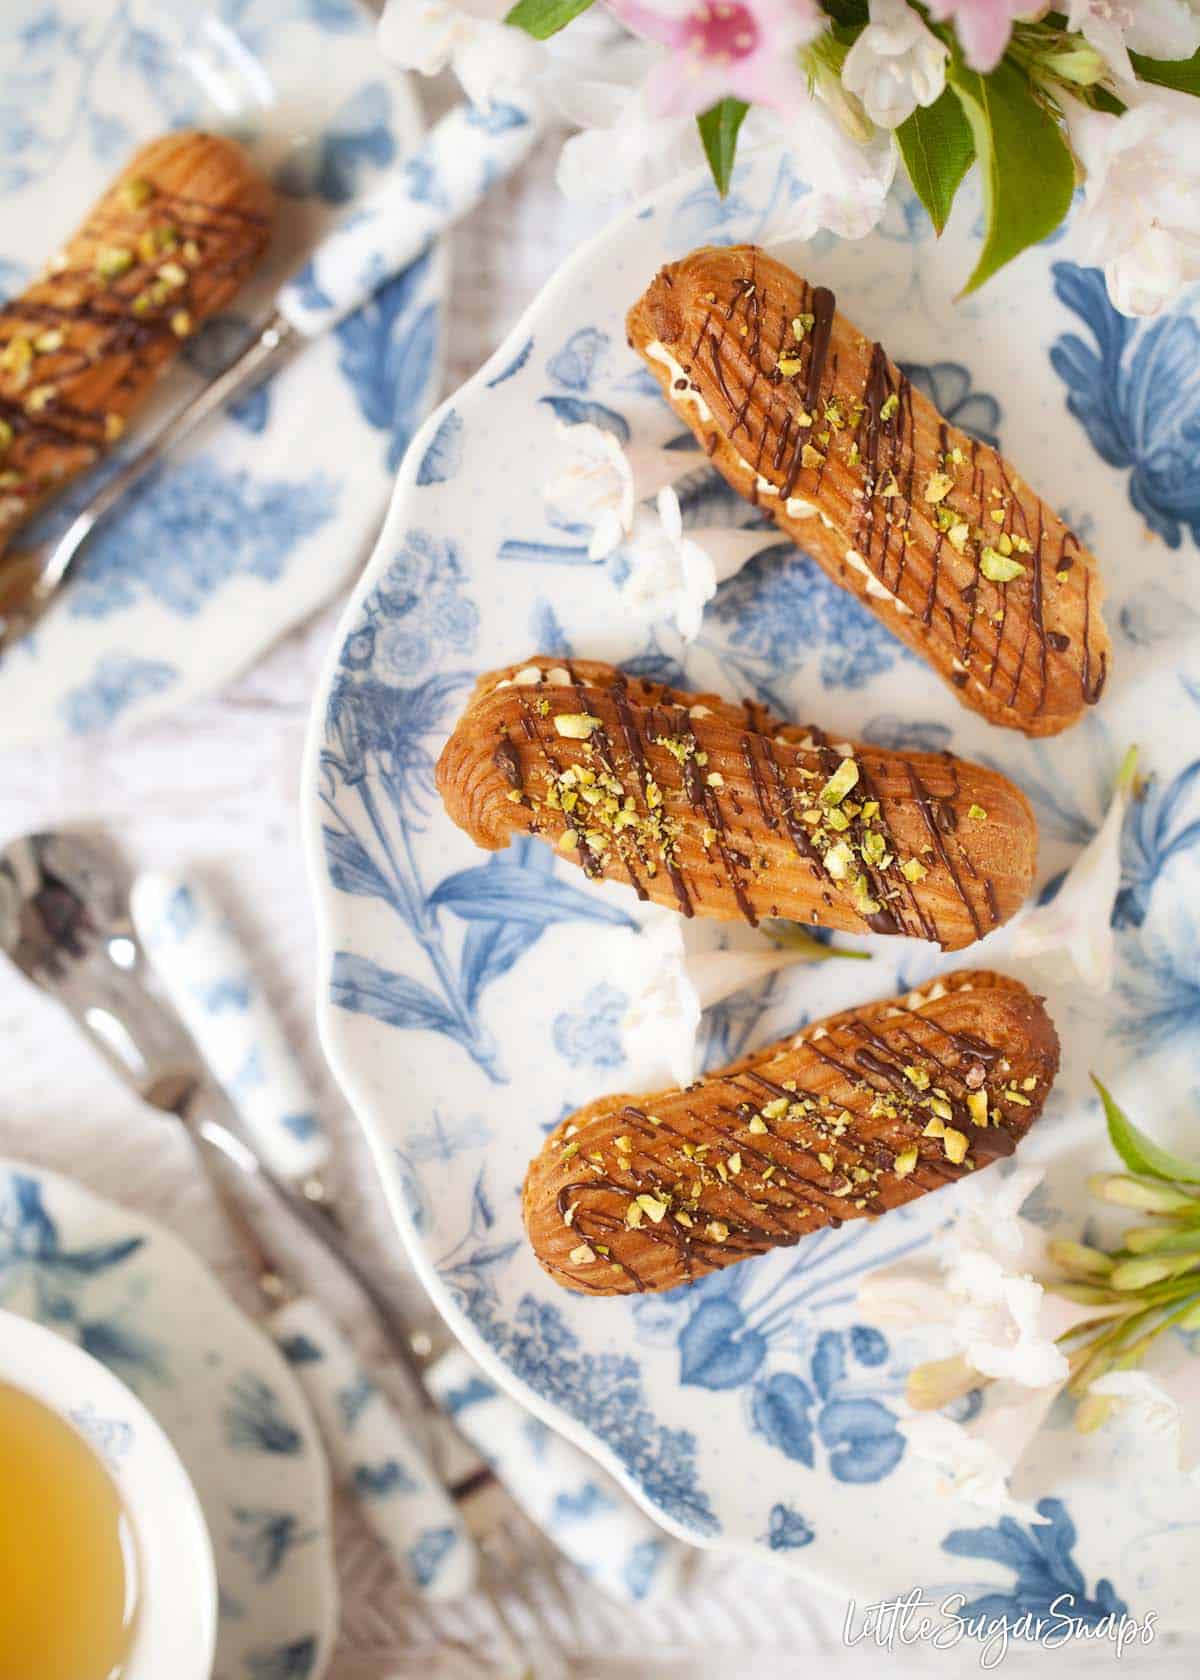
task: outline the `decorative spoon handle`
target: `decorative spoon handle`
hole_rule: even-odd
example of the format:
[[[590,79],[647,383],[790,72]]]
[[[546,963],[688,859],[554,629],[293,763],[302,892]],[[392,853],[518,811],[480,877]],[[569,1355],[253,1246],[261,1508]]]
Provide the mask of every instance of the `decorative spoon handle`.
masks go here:
[[[320,1173],[328,1163],[330,1147],[305,1077],[259,978],[253,973],[234,929],[209,891],[195,879],[161,872],[139,876],[132,893],[133,918],[161,985],[273,1171],[285,1180],[302,1182]]]

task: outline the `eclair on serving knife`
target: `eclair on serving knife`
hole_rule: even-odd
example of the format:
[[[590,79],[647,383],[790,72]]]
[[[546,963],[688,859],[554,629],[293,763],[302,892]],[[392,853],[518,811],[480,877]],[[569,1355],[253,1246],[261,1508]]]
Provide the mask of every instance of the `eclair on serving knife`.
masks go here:
[[[994,973],[963,971],[901,998],[841,1012],[688,1087],[641,1096],[615,1095],[593,1102],[556,1126],[528,1170],[522,1199],[527,1232],[540,1263],[558,1283],[572,1290],[602,1295],[667,1289],[850,1219],[874,1218],[1010,1154],[1041,1112],[1059,1065],[1058,1037],[1041,1001],[1016,982]]]
[[[21,295],[0,305],[0,551],[13,531],[74,476],[91,466],[116,439],[169,360],[204,319],[225,307],[259,262],[270,240],[273,192],[235,140],[200,132],[178,132],[148,143],[137,152],[58,255]]]
[[[777,526],[934,667],[967,705],[994,723],[1042,737],[1068,728],[1102,694],[1112,650],[1100,613],[1103,592],[1095,561],[1071,530],[998,453],[947,422],[886,354],[836,311],[833,293],[806,281],[755,247],[703,248],[661,270],[627,316],[630,342],[648,363],[670,401],[731,485],[772,514]]]
[[[1027,798],[999,773],[943,754],[896,752],[826,737],[818,729],[781,725],[764,710],[629,677],[605,663],[539,657],[483,676],[439,759],[436,781],[448,815],[480,845],[495,851],[523,831],[540,836],[591,877],[623,881],[639,895],[683,912],[723,919],[776,917],[848,931],[911,935],[955,950],[979,939],[1013,914],[1030,891],[1036,862],[1037,830]]]

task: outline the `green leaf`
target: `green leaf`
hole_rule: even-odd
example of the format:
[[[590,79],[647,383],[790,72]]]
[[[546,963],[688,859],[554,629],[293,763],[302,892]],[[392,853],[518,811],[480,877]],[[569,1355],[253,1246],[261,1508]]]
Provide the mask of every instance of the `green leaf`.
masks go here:
[[[910,180],[938,235],[942,233],[949,216],[956,192],[975,157],[975,144],[971,127],[955,94],[948,87],[931,107],[918,107],[895,131]]]
[[[1200,1163],[1189,1162],[1156,1144],[1125,1115],[1096,1075],[1090,1076],[1103,1102],[1111,1142],[1128,1168],[1136,1173],[1172,1182],[1200,1185]]]
[[[594,0],[517,0],[504,17],[506,23],[520,28],[536,39],[545,40],[563,29],[592,4]]]
[[[984,77],[955,58],[947,73],[972,131],[983,182],[986,234],[977,266],[963,289],[965,294],[976,289],[1022,251],[1049,235],[1065,217],[1075,188],[1074,166],[1070,151],[1055,120],[1033,94],[1026,76],[1006,60]]]
[[[727,193],[732,172],[739,129],[748,109],[748,104],[731,97],[726,97],[698,116],[697,122],[700,135],[713,177],[722,198]]]
[[[1189,59],[1179,60],[1157,60],[1130,52],[1130,58],[1135,72],[1140,80],[1200,97],[1200,50]]]

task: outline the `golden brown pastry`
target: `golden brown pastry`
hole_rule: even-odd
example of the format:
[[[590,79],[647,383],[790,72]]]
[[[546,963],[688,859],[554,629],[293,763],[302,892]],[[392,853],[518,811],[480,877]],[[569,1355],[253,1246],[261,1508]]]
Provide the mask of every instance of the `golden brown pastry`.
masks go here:
[[[1060,1061],[1057,1035],[1040,999],[999,973],[961,971],[907,996],[845,1011],[680,1090],[600,1098],[558,1124],[529,1168],[522,1198],[527,1233],[540,1263],[563,1287],[597,1295],[666,1289],[850,1219],[874,1218],[1010,1154],[1042,1110]]]
[[[61,252],[23,294],[0,307],[0,552],[15,529],[122,434],[128,417],[148,392],[160,371],[201,321],[227,305],[258,263],[269,242],[274,197],[240,145],[226,137],[182,131],[142,146]]]
[[[949,424],[885,354],[836,311],[833,293],[810,284],[755,247],[704,248],[662,269],[627,317],[630,342],[646,360],[670,401],[731,485],[758,505],[839,584],[853,593],[953,686],[962,702],[992,722],[1036,736],[1055,734],[1073,724],[1102,694],[1112,650],[1100,613],[1103,591],[1094,559],[1068,528],[997,452]]]
[[[538,834],[591,877],[623,881],[644,898],[693,914],[721,919],[778,917],[847,931],[910,935],[954,949],[968,945],[1010,917],[1028,896],[1036,865],[1037,827],[1026,797],[1000,774],[944,754],[896,752],[828,738],[815,728],[784,727],[758,706],[734,706],[710,694],[685,693],[632,677],[599,662],[538,657],[483,676],[438,760],[437,784],[449,816],[483,848],[499,850],[518,832]]]

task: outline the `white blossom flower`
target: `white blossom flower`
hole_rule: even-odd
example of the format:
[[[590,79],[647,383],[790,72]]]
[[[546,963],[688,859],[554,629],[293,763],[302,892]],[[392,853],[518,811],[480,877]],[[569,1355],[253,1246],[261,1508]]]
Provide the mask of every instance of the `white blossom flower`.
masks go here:
[[[1106,1413],[1125,1423],[1142,1439],[1150,1438],[1164,1443],[1171,1452],[1178,1467],[1185,1475],[1194,1476],[1200,1466],[1200,1422],[1194,1406],[1184,1409],[1162,1384],[1141,1370],[1112,1371],[1093,1380],[1088,1387],[1084,1406],[1098,1399]]]
[[[472,103],[483,107],[504,90],[528,89],[544,65],[544,49],[522,30],[503,24],[503,17],[510,8],[510,0],[389,0],[377,30],[380,50],[391,63],[429,76],[452,67]]]
[[[852,45],[843,63],[842,78],[845,87],[860,99],[870,120],[887,129],[896,129],[919,106],[931,106],[944,91],[948,48],[928,29],[919,14],[904,0],[870,0],[869,22]]]
[[[1200,14],[1188,0],[1070,0],[1067,16],[1069,30],[1080,33],[1104,57],[1117,79],[1130,84],[1137,80],[1128,54],[1131,50],[1156,59],[1175,60],[1190,58],[1200,47]]]
[[[820,98],[803,99],[785,116],[752,108],[742,127],[743,145],[782,143],[798,162],[797,169],[810,188],[773,215],[760,235],[763,244],[810,238],[823,229],[847,239],[862,238],[874,228],[883,213],[897,166],[897,148],[892,134],[867,127],[866,135],[850,133],[827,102],[825,85],[819,78],[816,85]],[[829,96],[849,100],[838,78],[831,78]],[[843,105],[842,113],[849,121],[852,113]]]
[[[1012,928],[1009,937],[1012,954],[1023,959],[1047,955],[1056,960],[1066,958],[1082,982],[1094,992],[1107,992],[1112,986],[1115,959],[1111,914],[1121,878],[1121,834],[1136,776],[1137,749],[1129,749],[1117,778],[1113,796],[1103,823],[1071,867],[1052,901],[1025,914]]]
[[[936,1412],[902,1419],[898,1426],[916,1458],[933,1464],[946,1479],[949,1491],[988,1511],[1034,1524],[1046,1522],[1032,1505],[1014,1499],[1007,1484],[1016,1464],[1011,1455],[986,1437]],[[1024,1437],[1030,1440],[1041,1420]]]
[[[566,456],[553,477],[543,487],[544,498],[554,511],[568,520],[593,527],[588,552],[592,560],[604,558],[633,530],[635,498],[632,463],[614,433],[589,422],[572,425],[560,421],[557,429],[566,446]]]
[[[801,947],[778,948],[764,943],[755,949],[735,948],[688,951],[680,918],[672,911],[663,911],[644,924],[631,964],[638,983],[622,1025],[627,1045],[635,1056],[652,1059],[675,1085],[686,1086],[697,1076],[697,1037],[703,1012],[750,985],[800,961],[811,960],[812,950]]]
[[[1075,218],[1081,258],[1103,266],[1110,299],[1121,313],[1132,316],[1155,316],[1178,295],[1184,285],[1200,279],[1200,117],[1183,98],[1171,99],[1169,90],[1138,90],[1138,102],[1120,117],[1092,110],[1072,99],[1065,106],[1073,149],[1085,173],[1083,209]]]
[[[622,194],[639,197],[704,163],[704,154],[695,120],[691,115],[660,116],[649,106],[644,83],[636,86],[581,76],[556,87],[552,98],[561,115],[582,130],[564,141],[557,168],[557,183],[566,198],[586,201],[607,198]]]
[[[934,1355],[962,1357],[980,1377],[1003,1378],[1031,1389],[1062,1385],[1069,1374],[1067,1362],[1057,1345],[1057,1338],[1084,1315],[1078,1306],[1047,1293],[1034,1275],[1045,1262],[1045,1237],[1017,1211],[1042,1178],[1041,1169],[1030,1168],[968,1180],[958,1187],[953,1216],[934,1253],[941,1275],[935,1274],[929,1261],[888,1268],[867,1276],[859,1290],[859,1309],[869,1322],[895,1325],[905,1321],[928,1329]],[[932,1404],[943,1403],[936,1392],[929,1397]]]
[[[649,623],[671,618],[684,641],[693,639],[699,631],[704,605],[713,597],[719,584],[735,574],[753,554],[761,552],[767,540],[763,532],[721,528],[685,534],[678,496],[669,484],[658,491],[655,513],[639,510],[627,548],[630,570],[624,589],[625,602]]]

